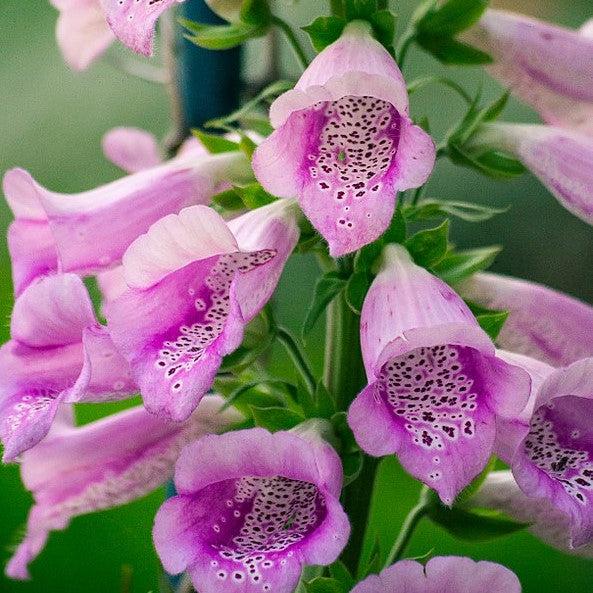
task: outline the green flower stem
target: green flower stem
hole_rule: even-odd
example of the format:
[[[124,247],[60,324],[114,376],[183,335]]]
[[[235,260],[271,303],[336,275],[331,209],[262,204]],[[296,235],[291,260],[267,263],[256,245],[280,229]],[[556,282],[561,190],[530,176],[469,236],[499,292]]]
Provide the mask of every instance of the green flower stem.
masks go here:
[[[296,340],[286,329],[280,327],[276,329],[276,335],[278,340],[286,349],[296,369],[299,373],[305,384],[308,390],[311,394],[315,393],[317,383],[315,377],[305,356]]]
[[[398,44],[396,51],[396,60],[400,68],[403,72],[405,62],[407,55],[408,51],[415,39],[415,32],[413,28],[409,28],[402,36]]]
[[[399,560],[400,560],[412,537],[414,532],[420,521],[426,514],[430,504],[430,490],[424,485],[421,490],[418,502],[410,511],[403,522],[400,532],[385,562],[384,569]]]
[[[273,16],[272,19],[273,24],[282,30],[295,55],[299,64],[304,71],[309,65],[308,59],[304,50],[297,38],[291,26],[284,20],[277,16]]]

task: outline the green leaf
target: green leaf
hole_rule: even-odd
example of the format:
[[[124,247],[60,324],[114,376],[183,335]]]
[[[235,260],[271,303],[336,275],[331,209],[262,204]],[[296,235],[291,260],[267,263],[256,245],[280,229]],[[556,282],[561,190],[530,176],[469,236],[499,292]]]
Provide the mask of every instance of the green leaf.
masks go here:
[[[502,249],[499,245],[488,247],[448,253],[437,265],[433,266],[433,271],[441,278],[449,284],[456,284],[476,273],[490,267]]]
[[[231,406],[253,406],[262,408],[286,405],[289,400],[295,400],[297,390],[295,386],[289,383],[279,380],[257,380],[241,385],[231,392],[231,394],[227,397],[222,410],[228,409]]]
[[[199,47],[214,50],[221,50],[233,48],[243,43],[251,38],[260,36],[266,33],[267,27],[241,22],[222,25],[204,25],[183,19],[180,19],[181,24],[191,32],[184,37]]]
[[[368,19],[376,13],[378,8],[377,4],[377,0],[344,0],[344,13],[347,20]]]
[[[442,527],[455,537],[464,541],[483,542],[511,534],[524,529],[528,525],[509,519],[500,513],[475,509],[470,511],[454,507],[450,509],[438,503],[429,506],[428,515],[432,521]]]
[[[478,153],[474,153],[459,144],[453,142],[448,145],[450,159],[456,164],[476,169],[481,173],[489,177],[496,179],[509,179],[525,173],[526,169],[522,163],[516,159],[503,153],[493,150]]]
[[[318,577],[307,583],[305,583],[305,589],[307,593],[348,593],[337,580],[325,577]]]
[[[448,247],[449,225],[449,221],[446,220],[437,227],[430,229],[420,231],[407,240],[405,245],[416,263],[421,266],[427,268],[432,268],[442,260],[447,252]]]
[[[329,566],[329,572],[331,577],[339,582],[346,591],[350,591],[354,586],[356,582],[354,578],[346,566],[342,561],[338,560]]]
[[[402,203],[400,200],[399,202],[389,227],[382,237],[385,243],[397,243],[402,244],[406,240],[407,232],[406,222],[402,210]]]
[[[286,430],[293,428],[305,420],[305,418],[293,411],[282,407],[260,407],[250,406],[251,413],[257,426],[265,428],[271,431]]]
[[[235,151],[239,150],[239,144],[216,134],[210,134],[197,129],[192,129],[192,135],[199,140],[209,153],[216,154]]]
[[[334,16],[327,17],[319,17],[310,24],[302,28],[308,34],[312,44],[316,51],[320,52],[340,37],[346,24],[346,20],[340,17]]]
[[[270,8],[267,0],[243,0],[241,10],[241,21],[248,24],[263,27],[270,24],[272,16]]]
[[[245,207],[249,209],[256,209],[260,207],[276,201],[276,198],[267,193],[259,183],[255,182],[244,186],[236,186],[233,188],[242,201]]]
[[[493,59],[490,55],[478,49],[450,37],[442,37],[420,34],[415,38],[418,44],[442,63],[448,65],[482,65],[492,63]]]
[[[223,209],[229,211],[235,211],[244,209],[244,204],[242,200],[240,195],[233,189],[229,189],[219,193],[212,197],[212,202],[217,205]]]
[[[372,269],[376,261],[381,255],[385,243],[381,240],[378,240],[373,243],[367,244],[357,252],[354,261],[354,269],[355,273],[360,272],[370,272]]]
[[[302,330],[302,335],[305,336],[310,333],[319,317],[325,310],[329,304],[344,288],[346,284],[346,280],[340,277],[337,272],[329,272],[318,280],[315,287],[313,299],[306,315]]]
[[[444,201],[439,203],[443,212],[469,222],[482,222],[488,220],[497,215],[507,212],[509,208],[498,208],[460,201]]]
[[[505,108],[507,104],[510,97],[510,91],[507,91],[497,100],[487,107],[484,116],[484,121],[492,121],[497,119],[501,115]]]
[[[497,339],[509,315],[509,311],[500,311],[477,316],[477,320],[482,329],[486,332],[493,341]]]
[[[417,30],[421,32],[432,36],[451,37],[467,29],[477,22],[488,6],[490,0],[447,0],[444,4],[439,7],[428,11],[416,24]]]
[[[375,36],[379,42],[389,49],[392,45],[395,37],[396,21],[396,17],[394,13],[387,9],[378,11],[372,14],[368,19],[372,26]]]
[[[360,315],[362,309],[363,303],[371,283],[371,278],[367,272],[355,272],[349,279],[347,283],[345,296],[348,304],[351,309],[355,314]]]

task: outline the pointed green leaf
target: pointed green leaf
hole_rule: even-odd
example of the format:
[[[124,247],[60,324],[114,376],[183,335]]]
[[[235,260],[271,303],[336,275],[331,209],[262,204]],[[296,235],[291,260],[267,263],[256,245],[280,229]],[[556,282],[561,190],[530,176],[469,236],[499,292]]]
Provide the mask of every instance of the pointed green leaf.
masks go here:
[[[387,243],[402,243],[406,240],[407,231],[406,222],[402,210],[402,203],[400,199],[397,206],[393,217],[389,227],[382,237],[383,241]]]
[[[405,245],[416,263],[421,266],[427,268],[432,268],[445,257],[448,248],[449,226],[449,221],[446,220],[437,227],[430,229],[420,231],[407,240]]]
[[[396,23],[396,17],[394,13],[389,10],[381,10],[372,14],[368,19],[373,27],[373,31],[378,41],[386,47],[389,48],[393,45],[395,35]]]
[[[346,20],[340,17],[334,16],[327,17],[319,17],[309,25],[302,28],[308,34],[312,44],[316,51],[320,52],[340,37],[346,24]]]
[[[318,280],[315,287],[313,299],[306,315],[302,330],[302,335],[305,336],[312,330],[316,322],[332,300],[343,290],[346,284],[346,280],[340,277],[337,272],[330,272]]]
[[[191,28],[187,26],[187,20],[181,23],[192,31],[185,35],[186,39],[203,48],[214,50],[220,50],[229,49],[240,45],[249,39],[265,34],[267,27],[257,26],[242,22],[227,24],[229,25],[202,25],[195,23],[192,24]]]
[[[368,19],[376,13],[378,8],[377,4],[377,0],[344,0],[344,13],[347,20]]]
[[[355,314],[360,315],[362,309],[363,303],[371,283],[371,278],[367,272],[355,272],[349,279],[346,286],[346,292],[345,294],[348,305]]]
[[[255,182],[244,186],[235,186],[233,189],[241,199],[245,207],[249,209],[256,209],[260,207],[276,201],[276,198],[267,193],[259,183]]]
[[[449,65],[482,65],[492,63],[493,60],[491,56],[483,51],[449,37],[444,36],[442,37],[419,34],[416,39],[417,43],[424,49],[444,64]]]
[[[475,273],[481,271],[490,267],[501,250],[501,246],[492,246],[483,248],[449,253],[437,264],[433,267],[433,271],[446,282],[450,284],[455,284],[469,277]]]
[[[197,129],[192,129],[192,135],[199,140],[209,153],[216,154],[235,151],[239,150],[239,144],[223,137],[219,135],[207,133]]]
[[[494,341],[497,339],[509,315],[509,311],[499,311],[477,316],[477,320],[480,326],[489,336]]]
[[[417,30],[424,34],[439,37],[451,37],[467,29],[477,22],[489,4],[489,0],[448,0],[438,8],[428,11],[417,23]]]
[[[283,407],[262,407],[250,406],[251,413],[257,426],[265,428],[273,432],[280,430],[290,430],[305,420],[305,418],[295,412]]]
[[[238,193],[234,189],[230,189],[219,193],[212,197],[212,203],[219,206],[223,209],[229,211],[235,211],[244,209],[244,205],[243,201]]]

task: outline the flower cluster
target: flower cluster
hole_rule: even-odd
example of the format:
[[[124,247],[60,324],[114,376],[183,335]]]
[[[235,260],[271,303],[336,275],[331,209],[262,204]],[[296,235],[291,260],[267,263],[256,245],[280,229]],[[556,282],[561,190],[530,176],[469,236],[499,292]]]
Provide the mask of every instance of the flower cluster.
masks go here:
[[[103,153],[126,172],[120,179],[80,194],[64,195],[44,188],[21,168],[6,172],[2,189],[15,218],[8,231],[15,299],[8,342],[0,348],[0,430],[4,462],[20,462],[23,481],[34,497],[25,537],[7,566],[7,575],[22,580],[52,531],[66,528],[73,517],[129,502],[173,479],[176,493],[160,507],[152,532],[157,553],[168,574],[186,573],[199,593],[230,591],[291,593],[298,589],[369,593],[521,593],[518,578],[501,565],[458,557],[434,557],[424,565],[400,558],[404,550],[397,542],[378,575],[356,571],[361,550],[355,549],[360,519],[348,504],[353,493],[370,501],[373,483],[361,484],[361,467],[373,467],[371,457],[396,456],[406,472],[424,484],[419,510],[438,524],[455,511],[479,520],[478,507],[511,516],[514,530],[530,522],[533,533],[560,549],[589,555],[593,539],[593,307],[540,285],[483,272],[492,258],[456,250],[447,240],[448,222],[411,234],[409,222],[426,222],[423,213],[454,214],[473,205],[421,199],[438,155],[479,169],[526,166],[572,213],[593,223],[593,42],[590,25],[578,33],[490,9],[462,27],[473,49],[452,38],[449,42],[493,59],[487,70],[540,112],[546,124],[531,126],[497,122],[501,104],[471,111],[438,148],[426,129],[411,119],[407,84],[401,70],[406,44],[396,58],[380,24],[390,17],[373,1],[367,13],[344,0],[343,11],[309,30],[318,53],[294,86],[271,102],[269,135],[257,136],[241,128],[214,151],[206,134],[186,141],[172,158],[162,160],[156,139],[140,129],[118,128],[104,136]],[[53,0],[60,13],[57,36],[67,62],[83,69],[117,37],[138,53],[151,54],[156,19],[180,0]],[[287,262],[294,251],[316,254],[324,270],[305,326],[310,326],[330,303],[328,327],[351,328],[328,336],[324,381],[317,379],[296,339],[278,325],[270,304]],[[144,405],[77,427],[75,404],[126,400],[139,394]],[[286,346],[303,381],[271,377],[260,357],[276,339]],[[411,25],[407,40],[431,48],[430,33],[447,14],[446,5],[425,10]],[[235,27],[253,26],[252,3],[213,0],[208,4]],[[508,465],[509,471],[490,472],[494,455]],[[90,298],[87,279],[96,280],[101,302]],[[303,568],[337,565],[341,570],[311,573]]]

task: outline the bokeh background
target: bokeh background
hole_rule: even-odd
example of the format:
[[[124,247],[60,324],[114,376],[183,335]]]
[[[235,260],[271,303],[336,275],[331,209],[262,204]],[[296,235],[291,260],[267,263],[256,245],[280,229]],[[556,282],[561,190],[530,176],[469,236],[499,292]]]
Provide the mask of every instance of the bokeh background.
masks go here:
[[[168,100],[164,87],[135,79],[112,64],[126,54],[120,48],[86,73],[74,74],[64,66],[54,41],[55,12],[47,0],[2,0],[0,19],[0,170],[19,165],[29,170],[43,184],[56,191],[76,192],[110,181],[122,173],[103,159],[100,148],[101,135],[114,126],[134,124],[164,137],[170,126]],[[505,246],[493,269],[546,283],[593,303],[591,264],[593,257],[593,230],[564,211],[529,174],[511,182],[494,182],[446,163],[440,163],[432,178],[427,195],[511,207],[507,213],[479,226],[455,222],[453,231],[458,244],[468,247],[497,243]],[[32,565],[32,582],[16,583],[0,577],[0,593],[102,593],[158,591],[160,569],[152,547],[150,533],[153,516],[165,493],[160,491],[125,507],[75,519],[68,531],[54,533],[41,557]],[[524,532],[480,545],[460,543],[429,523],[421,523],[406,554],[419,557],[434,549],[435,554],[462,554],[501,562],[517,572],[527,593],[587,593],[593,590],[593,562],[552,551]],[[403,518],[414,502],[418,486],[401,471],[394,460],[385,461],[380,472],[380,495],[374,502],[369,531],[388,547]],[[8,559],[11,547],[18,541],[32,499],[21,486],[17,466],[0,467],[0,566]],[[276,298],[280,317],[287,326],[298,329],[311,294],[317,272],[313,261],[298,255],[287,269]],[[591,0],[495,0],[492,5],[525,12],[574,27],[593,15]],[[418,116],[426,114],[437,138],[460,116],[462,107],[455,95],[439,87],[430,87],[413,96],[413,113]],[[494,97],[501,89],[478,69],[446,69],[416,50],[411,51],[407,79],[442,71],[474,91],[484,79],[486,93]],[[0,340],[7,340],[12,297],[8,255],[3,240],[0,246]],[[308,23],[322,3],[318,0],[276,1],[277,10],[300,27]],[[535,121],[535,115],[527,108],[512,101],[505,115],[513,121]],[[406,21],[417,0],[391,0],[400,17],[400,26]],[[112,411],[115,407],[86,407],[78,411],[81,422]],[[296,74],[288,49],[277,48],[281,68],[288,76]],[[313,362],[320,367],[321,330],[308,345]],[[0,233],[3,237],[11,216],[5,204],[0,202]],[[257,50],[245,65],[246,71],[262,70],[261,54]],[[291,373],[280,353],[273,357],[279,373]]]

